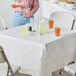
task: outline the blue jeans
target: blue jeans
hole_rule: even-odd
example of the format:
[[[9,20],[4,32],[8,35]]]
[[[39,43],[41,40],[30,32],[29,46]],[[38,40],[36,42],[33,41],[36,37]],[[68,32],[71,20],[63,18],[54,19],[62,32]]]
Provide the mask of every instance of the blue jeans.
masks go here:
[[[30,23],[30,18],[34,18],[34,16],[27,17],[26,18],[22,12],[15,11],[13,21],[13,27],[14,27],[27,24]]]

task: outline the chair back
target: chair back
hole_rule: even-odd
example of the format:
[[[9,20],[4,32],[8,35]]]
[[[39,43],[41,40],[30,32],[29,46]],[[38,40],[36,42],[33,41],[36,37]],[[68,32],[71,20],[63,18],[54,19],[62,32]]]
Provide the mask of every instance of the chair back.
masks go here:
[[[7,76],[13,76],[17,73],[19,73],[17,72],[21,69],[20,68],[19,66],[14,66],[10,64],[6,55],[2,46],[0,46],[0,63],[2,63],[6,62],[8,67],[7,72]]]
[[[61,11],[57,12],[55,12],[50,15],[50,19],[54,20],[55,24],[55,26],[57,26],[64,27],[69,29],[73,29],[73,25],[76,25],[74,24],[75,22],[75,18],[73,14],[67,12]]]
[[[2,30],[7,29],[7,25],[3,17],[3,16],[0,15],[0,30]]]
[[[13,75],[13,71],[9,62],[5,53],[4,54],[4,50],[2,46],[0,46],[0,63],[2,63],[6,62],[8,66],[8,70],[9,68],[11,72]]]

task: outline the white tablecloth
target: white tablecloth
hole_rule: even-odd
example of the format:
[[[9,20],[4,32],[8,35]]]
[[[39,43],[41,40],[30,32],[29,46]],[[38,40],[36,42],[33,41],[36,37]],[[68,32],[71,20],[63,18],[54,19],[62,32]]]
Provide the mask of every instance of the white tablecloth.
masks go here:
[[[62,36],[58,37],[57,38],[54,34],[54,30],[50,30],[50,32],[45,35],[42,36],[36,35],[36,33],[32,35],[25,37],[24,38],[21,34],[21,29],[25,26],[19,26],[21,27],[17,27],[15,28],[9,29],[0,33],[0,46],[1,44],[4,48],[6,54],[10,62],[10,63],[21,66],[22,70],[21,68],[22,72],[33,74],[31,75],[34,76],[51,76],[51,72],[52,72],[58,69],[63,68],[66,64],[74,59],[76,55],[75,56],[76,48],[76,32],[72,31],[67,31],[65,30],[63,34],[62,32]]]

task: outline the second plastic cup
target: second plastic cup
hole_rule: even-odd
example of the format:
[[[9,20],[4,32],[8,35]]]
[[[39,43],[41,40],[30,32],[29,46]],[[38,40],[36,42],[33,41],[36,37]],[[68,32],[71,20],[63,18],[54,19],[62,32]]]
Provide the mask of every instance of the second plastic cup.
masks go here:
[[[48,23],[50,29],[54,27],[54,21],[53,20],[49,20]]]
[[[61,34],[61,28],[60,27],[56,27],[55,30],[55,36],[60,36]]]

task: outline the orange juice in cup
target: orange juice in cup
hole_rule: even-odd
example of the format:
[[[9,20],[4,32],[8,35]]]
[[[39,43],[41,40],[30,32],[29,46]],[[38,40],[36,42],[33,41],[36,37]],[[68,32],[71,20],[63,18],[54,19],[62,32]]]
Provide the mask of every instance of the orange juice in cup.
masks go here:
[[[54,21],[53,20],[49,20],[48,23],[50,29],[54,27]]]
[[[30,8],[26,8],[25,11],[25,16],[28,17],[30,16]]]
[[[55,30],[55,36],[60,36],[61,35],[61,31],[60,27],[56,27]]]
[[[25,11],[25,16],[28,17],[30,16],[30,12],[28,10],[26,13]]]

